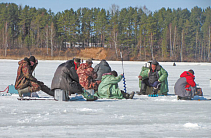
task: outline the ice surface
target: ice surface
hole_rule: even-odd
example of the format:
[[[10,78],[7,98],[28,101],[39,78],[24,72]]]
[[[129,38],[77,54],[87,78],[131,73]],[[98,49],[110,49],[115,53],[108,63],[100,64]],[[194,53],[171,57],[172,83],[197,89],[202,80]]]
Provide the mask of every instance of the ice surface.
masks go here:
[[[95,138],[104,137],[110,138],[133,137],[210,137],[211,123],[211,101],[177,101],[175,96],[171,96],[151,97],[135,95],[134,99],[130,100],[112,100],[104,99],[93,102],[82,101],[58,102],[51,100],[29,101],[17,101],[17,95],[13,95],[11,96],[0,96],[0,137],[70,137],[97,137]],[[209,63],[177,63],[174,67],[172,62],[161,62],[160,64],[167,70],[169,74],[168,78],[170,95],[174,93],[173,88],[174,84],[178,79],[180,74],[185,70],[193,69],[195,71],[196,81],[202,89],[206,99],[211,97],[210,87],[211,71],[210,72],[211,64]],[[18,60],[0,60],[0,91],[4,90],[9,84],[14,84],[18,66]],[[134,62],[124,61],[124,70],[126,79],[127,89],[128,92],[139,90],[137,76],[139,75],[141,68],[146,62]],[[66,61],[48,61],[40,60],[35,72],[35,76],[40,80],[50,87],[53,75],[58,65]],[[122,62],[118,61],[108,61],[113,71],[115,69],[120,75],[122,72]],[[121,80],[119,87],[123,90],[123,84]],[[94,61],[93,67],[100,62],[98,61]],[[37,94],[46,96],[42,91]]]

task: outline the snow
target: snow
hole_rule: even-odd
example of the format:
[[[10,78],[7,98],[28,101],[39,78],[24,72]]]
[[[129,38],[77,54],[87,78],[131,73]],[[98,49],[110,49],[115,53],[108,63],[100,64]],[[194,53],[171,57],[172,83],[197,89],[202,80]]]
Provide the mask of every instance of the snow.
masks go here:
[[[126,100],[119,100],[103,99],[92,102],[81,101],[58,102],[53,100],[27,101],[21,101],[17,100],[18,95],[6,96],[0,96],[0,137],[56,137],[90,137],[95,138],[104,137],[108,138],[135,137],[210,137],[211,123],[211,101],[205,101],[204,98],[211,98],[210,86],[211,70],[210,72],[211,63],[188,63],[190,62],[177,63],[174,67],[172,62],[160,62],[161,65],[168,71],[169,75],[168,77],[170,96],[151,97],[135,95],[134,99]],[[182,72],[190,69],[194,69],[196,78],[195,81],[202,89],[205,97],[197,97],[202,100],[186,101],[178,101],[174,95],[173,87]],[[2,91],[9,85],[15,82],[18,65],[18,60],[6,60],[0,59],[0,90]],[[138,62],[124,61],[124,70],[126,79],[127,89],[128,92],[139,90],[137,76],[139,75],[141,68],[146,62]],[[50,87],[54,72],[59,64],[66,61],[50,61],[40,60],[35,72],[36,77]],[[113,71],[115,69],[120,75],[122,72],[122,61],[108,61]],[[42,96],[47,96],[41,91],[37,93]],[[121,80],[119,87],[123,90],[123,84]],[[98,61],[94,61],[93,67],[100,62]]]

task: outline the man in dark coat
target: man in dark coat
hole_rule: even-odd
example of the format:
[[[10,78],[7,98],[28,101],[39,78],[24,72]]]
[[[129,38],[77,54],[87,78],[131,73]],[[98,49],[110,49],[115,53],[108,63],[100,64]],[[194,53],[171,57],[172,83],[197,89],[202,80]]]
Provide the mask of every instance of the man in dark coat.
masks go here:
[[[194,80],[195,79],[194,72],[191,68],[189,71],[184,71],[180,76],[180,77],[175,84],[174,88],[175,92],[175,95],[178,95],[178,100],[192,100],[190,99],[194,97],[194,95],[195,91],[196,93],[196,84]]]
[[[17,89],[20,97],[22,97],[22,94],[30,92],[34,92],[39,91],[41,90],[50,95],[53,96],[54,94],[51,90],[50,92],[50,88],[49,88],[42,82],[37,80],[32,74],[38,63],[38,60],[33,56],[32,56],[29,58],[25,57],[24,59],[18,62],[19,66],[18,68],[16,80],[15,85],[15,89]]]
[[[75,69],[74,61],[72,60],[68,60],[68,61],[59,65],[55,73],[51,84],[51,88],[52,90],[56,89],[60,89],[69,91],[69,95],[76,93],[81,94],[83,91],[81,85],[79,83],[79,79]]]
[[[107,73],[111,72],[111,68],[107,62],[105,61],[107,60],[102,59],[104,60],[100,60],[102,61],[94,67],[94,72],[97,72],[97,79],[95,80],[101,80],[102,79],[102,75],[105,73]]]
[[[69,95],[77,93],[80,94],[82,94],[87,100],[92,101],[97,99],[97,97],[94,97],[92,96],[87,92],[83,90],[81,85],[79,83],[79,79],[75,69],[75,65],[73,60],[68,60],[68,61],[59,65],[55,73],[51,84],[51,88],[52,90],[59,89],[66,91],[68,91],[68,93]]]

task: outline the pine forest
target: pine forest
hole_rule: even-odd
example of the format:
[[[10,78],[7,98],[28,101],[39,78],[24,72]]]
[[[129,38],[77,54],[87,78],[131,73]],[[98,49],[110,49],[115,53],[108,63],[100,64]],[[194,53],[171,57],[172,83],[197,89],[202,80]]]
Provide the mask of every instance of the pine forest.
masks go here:
[[[143,60],[156,59],[162,61],[188,61],[211,62],[210,46],[211,36],[211,9],[209,6],[205,9],[198,7],[193,7],[191,10],[178,8],[179,9],[169,9],[161,8],[160,10],[152,12],[148,10],[146,6],[140,8],[136,7],[130,7],[119,9],[119,6],[114,4],[110,6],[109,11],[102,8],[80,8],[75,11],[71,8],[58,13],[54,13],[49,9],[30,7],[26,5],[24,6],[17,5],[13,3],[0,3],[0,57],[7,57],[13,54],[20,56],[31,54],[41,54],[50,57],[61,56],[70,53],[69,56],[78,56],[73,52],[81,49],[98,48],[109,50],[112,55],[111,60],[120,60],[120,52],[124,52],[124,58],[131,60]]]

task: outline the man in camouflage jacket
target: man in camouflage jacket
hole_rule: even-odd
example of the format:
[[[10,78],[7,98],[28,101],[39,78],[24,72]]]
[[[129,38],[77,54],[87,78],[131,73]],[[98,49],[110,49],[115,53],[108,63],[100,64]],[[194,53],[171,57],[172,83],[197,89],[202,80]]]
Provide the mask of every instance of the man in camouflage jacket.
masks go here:
[[[84,87],[86,89],[92,89],[97,90],[98,88],[98,84],[99,86],[100,81],[95,81],[96,77],[97,79],[97,74],[92,67],[93,62],[91,61],[93,60],[90,59],[86,60],[86,63],[82,63],[78,69],[77,68],[77,73],[79,77],[79,82],[83,88]]]
[[[37,65],[38,63],[37,58],[36,60],[34,56],[32,56],[29,58],[25,57],[24,59],[18,62],[19,66],[17,71],[17,75],[15,85],[15,89],[17,89],[19,93],[19,95],[21,98],[23,93],[32,92],[40,91],[41,90],[50,95],[53,96],[54,94],[51,90],[50,92],[50,88],[49,88],[42,82],[37,80],[32,74],[32,73]]]

